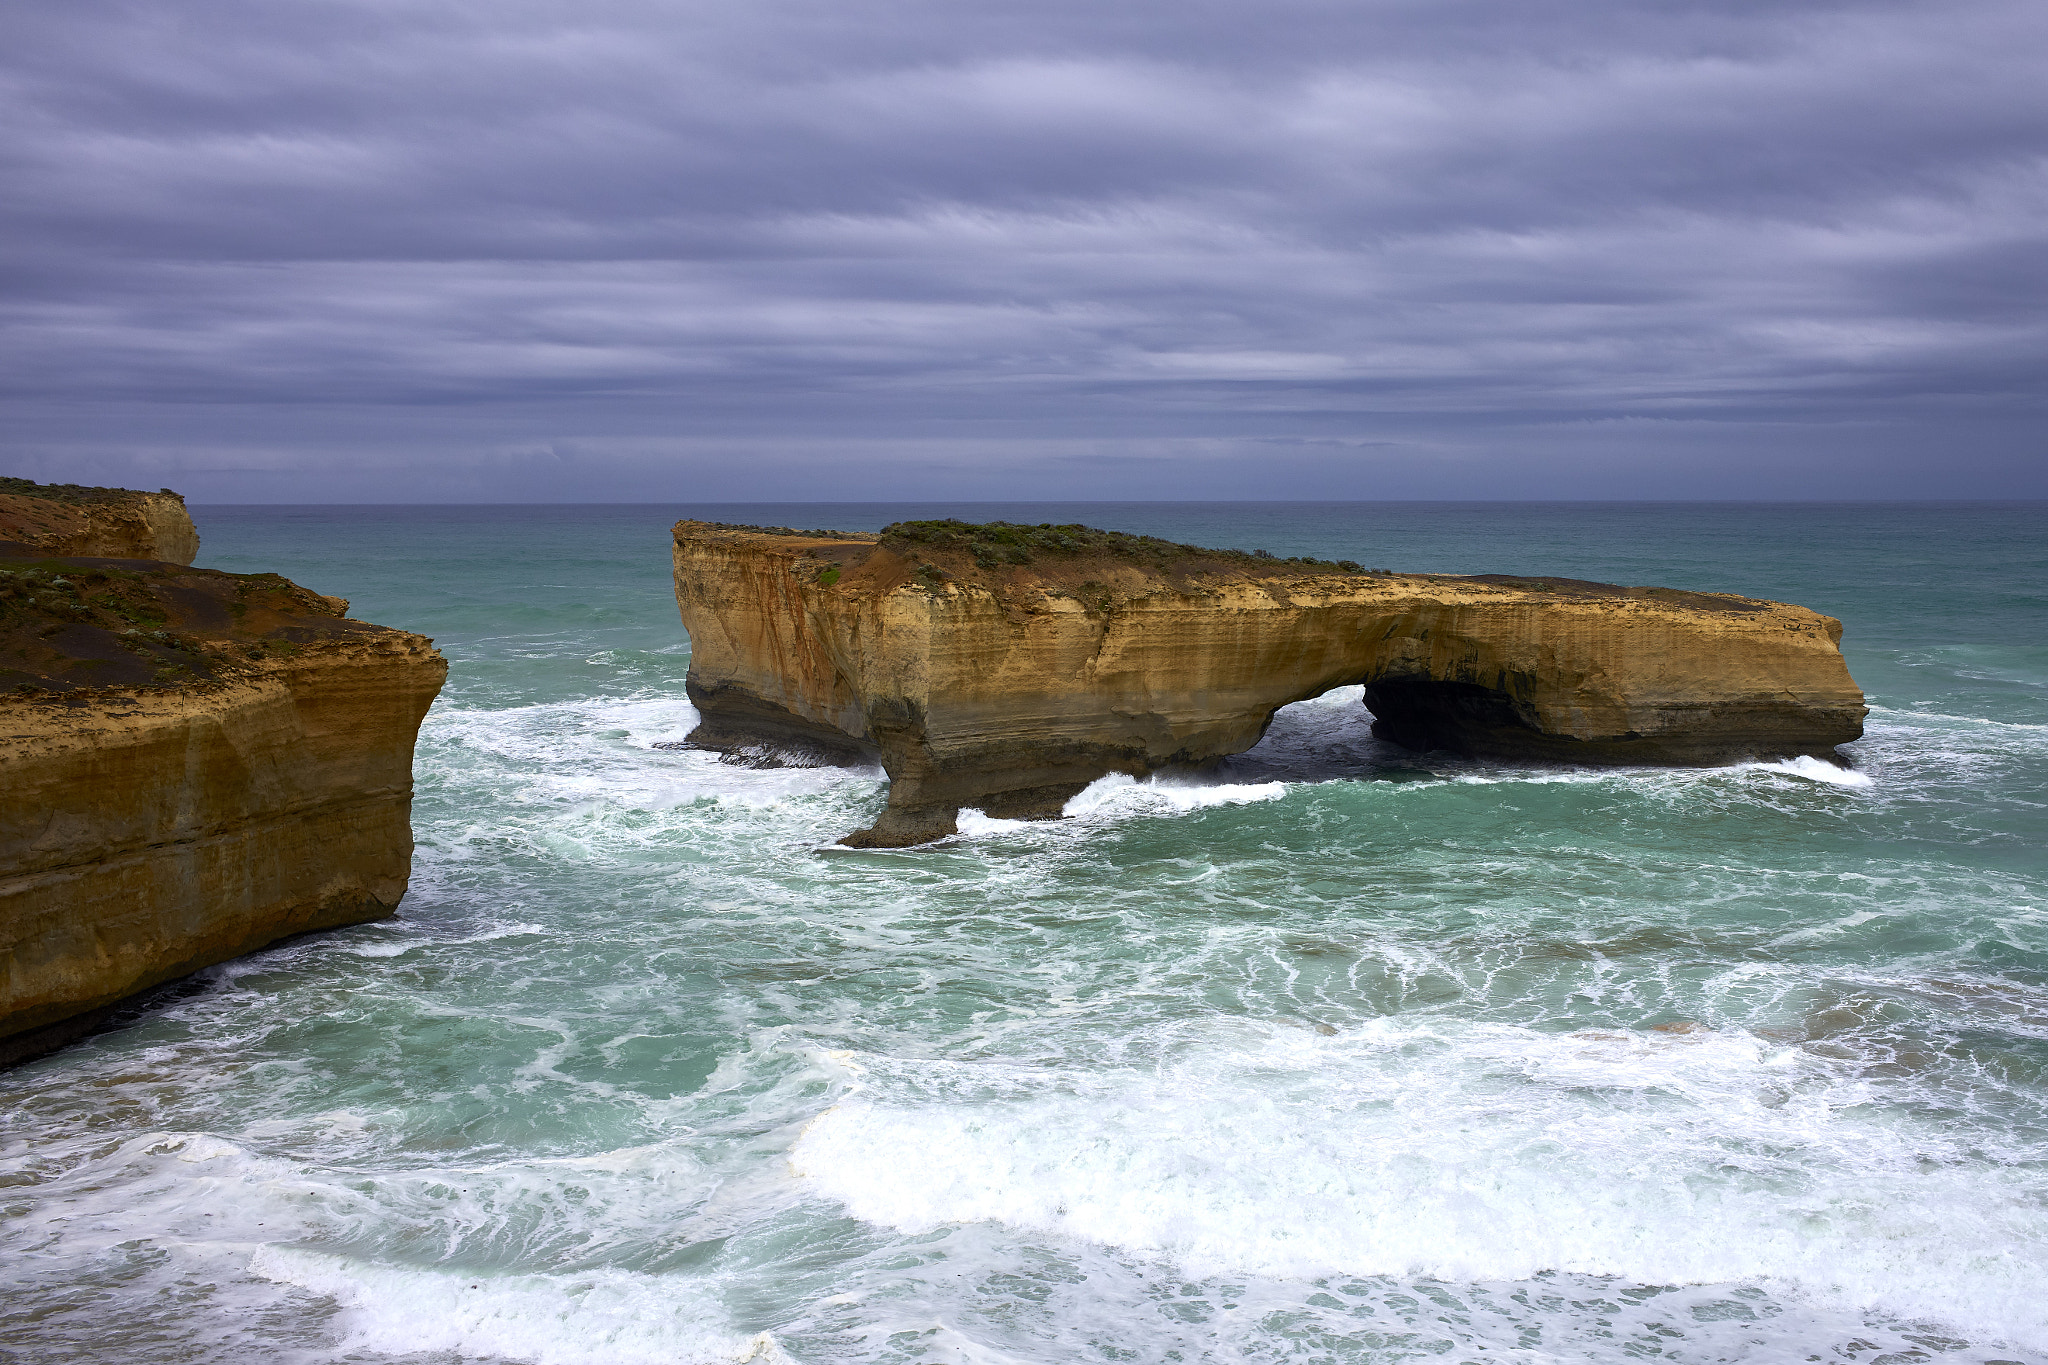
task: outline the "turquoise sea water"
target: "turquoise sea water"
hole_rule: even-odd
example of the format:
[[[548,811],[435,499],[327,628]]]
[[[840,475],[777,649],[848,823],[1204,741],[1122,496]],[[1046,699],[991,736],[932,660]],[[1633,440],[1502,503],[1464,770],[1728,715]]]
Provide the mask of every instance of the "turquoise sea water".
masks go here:
[[[280,570],[373,620],[435,635],[453,669],[420,742],[415,879],[399,920],[305,940],[219,968],[135,1023],[0,1077],[0,1358],[12,1362],[796,1362],[2048,1361],[2048,554],[2042,505],[1092,505],[197,509],[209,567]],[[655,745],[687,734],[686,648],[669,591],[666,526],[679,515],[867,530],[906,514],[1064,521],[1416,570],[1536,573],[1758,594],[1835,613],[1873,714],[1850,771],[1813,763],[1689,771],[1560,771],[1412,756],[1372,742],[1355,687],[1287,710],[1263,746],[1203,782],[1098,785],[1056,825],[974,821],[945,845],[908,851],[822,851],[880,806],[876,773],[747,770]]]

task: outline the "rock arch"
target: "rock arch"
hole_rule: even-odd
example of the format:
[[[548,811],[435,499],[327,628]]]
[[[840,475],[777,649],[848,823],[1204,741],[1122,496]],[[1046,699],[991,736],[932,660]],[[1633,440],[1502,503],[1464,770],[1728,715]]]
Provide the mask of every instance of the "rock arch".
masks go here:
[[[892,779],[888,810],[873,828],[847,837],[854,846],[905,846],[950,834],[962,806],[1010,817],[1047,817],[1095,777],[1209,763],[1256,745],[1279,707],[1361,682],[1384,737],[1406,745],[1539,762],[1697,764],[1829,752],[1860,735],[1865,705],[1839,653],[1840,623],[1800,607],[1730,596],[1547,579],[1380,574],[1109,537],[1017,561],[996,557],[989,528],[963,527],[925,540],[682,523],[674,531],[677,599],[693,644],[689,691],[704,720],[691,742],[729,752],[791,750],[839,761],[877,760]]]

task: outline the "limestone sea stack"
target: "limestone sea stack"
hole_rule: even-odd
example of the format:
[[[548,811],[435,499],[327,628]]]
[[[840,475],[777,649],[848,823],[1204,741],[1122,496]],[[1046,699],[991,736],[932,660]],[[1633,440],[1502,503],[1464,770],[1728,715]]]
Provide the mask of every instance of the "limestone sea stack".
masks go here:
[[[446,664],[427,638],[346,618],[347,602],[313,593],[274,574],[232,575],[155,560],[107,556],[50,556],[19,542],[0,543],[0,1062],[36,1054],[84,1031],[127,996],[296,934],[390,916],[405,893],[410,873],[412,764],[416,730],[445,677]]]
[[[167,489],[154,493],[123,489],[41,484],[26,479],[0,477],[0,540],[20,543],[57,555],[104,556],[147,559],[189,566],[197,556],[200,540],[181,495]]]
[[[1833,753],[1861,735],[1866,705],[1839,652],[1840,622],[1801,607],[1729,595],[1540,578],[1408,574],[1202,548],[1084,528],[908,521],[871,535],[683,522],[674,527],[675,590],[692,651],[687,691],[703,719],[689,740],[746,761],[878,761],[890,778],[889,806],[873,828],[847,836],[851,846],[905,846],[949,835],[963,806],[1010,818],[1046,818],[1099,776],[1203,765],[1254,746],[1280,706],[1362,682],[1378,736],[1409,748],[1536,763],[1701,765]]]

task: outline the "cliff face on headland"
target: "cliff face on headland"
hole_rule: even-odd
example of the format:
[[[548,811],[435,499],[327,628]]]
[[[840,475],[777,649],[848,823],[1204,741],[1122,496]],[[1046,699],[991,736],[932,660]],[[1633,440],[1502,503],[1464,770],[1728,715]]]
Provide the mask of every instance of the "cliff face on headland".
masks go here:
[[[16,542],[53,555],[139,558],[189,566],[196,556],[201,542],[181,496],[167,489],[156,493],[72,485],[46,485],[19,478],[0,478],[0,541]]]
[[[1209,762],[1254,746],[1280,706],[1362,682],[1379,736],[1413,748],[1562,763],[1693,765],[1831,752],[1861,734],[1865,706],[1839,652],[1840,623],[1804,608],[1738,597],[1549,579],[1372,573],[1353,566],[1273,559],[1087,530],[905,522],[880,536],[739,528],[684,521],[674,531],[675,590],[692,648],[688,690],[703,719],[691,743],[764,758],[793,749],[823,760],[878,759],[891,779],[888,809],[874,828],[848,837],[853,846],[902,846],[945,836],[963,805],[1006,817],[1047,817],[1095,777]]]
[[[156,561],[109,557],[46,557],[19,543],[0,544],[0,1062],[37,1053],[86,1030],[99,1014],[124,997],[294,934],[390,916],[407,886],[412,846],[409,818],[414,738],[447,668],[427,638],[344,618],[347,602],[314,594],[274,574],[232,575]]]

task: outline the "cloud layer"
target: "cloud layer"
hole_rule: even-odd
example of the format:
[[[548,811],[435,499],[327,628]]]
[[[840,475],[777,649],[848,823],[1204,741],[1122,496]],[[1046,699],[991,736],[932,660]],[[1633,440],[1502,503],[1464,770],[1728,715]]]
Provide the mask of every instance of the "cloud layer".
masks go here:
[[[1949,4],[1425,0],[1265,3],[709,0],[214,0],[193,7],[81,0],[13,10],[0,87],[8,446],[21,473],[177,485],[208,499],[1033,496],[2040,496],[2048,492],[2042,357],[2048,354],[2048,104],[2041,97],[2048,14],[2035,0],[1956,0]]]

